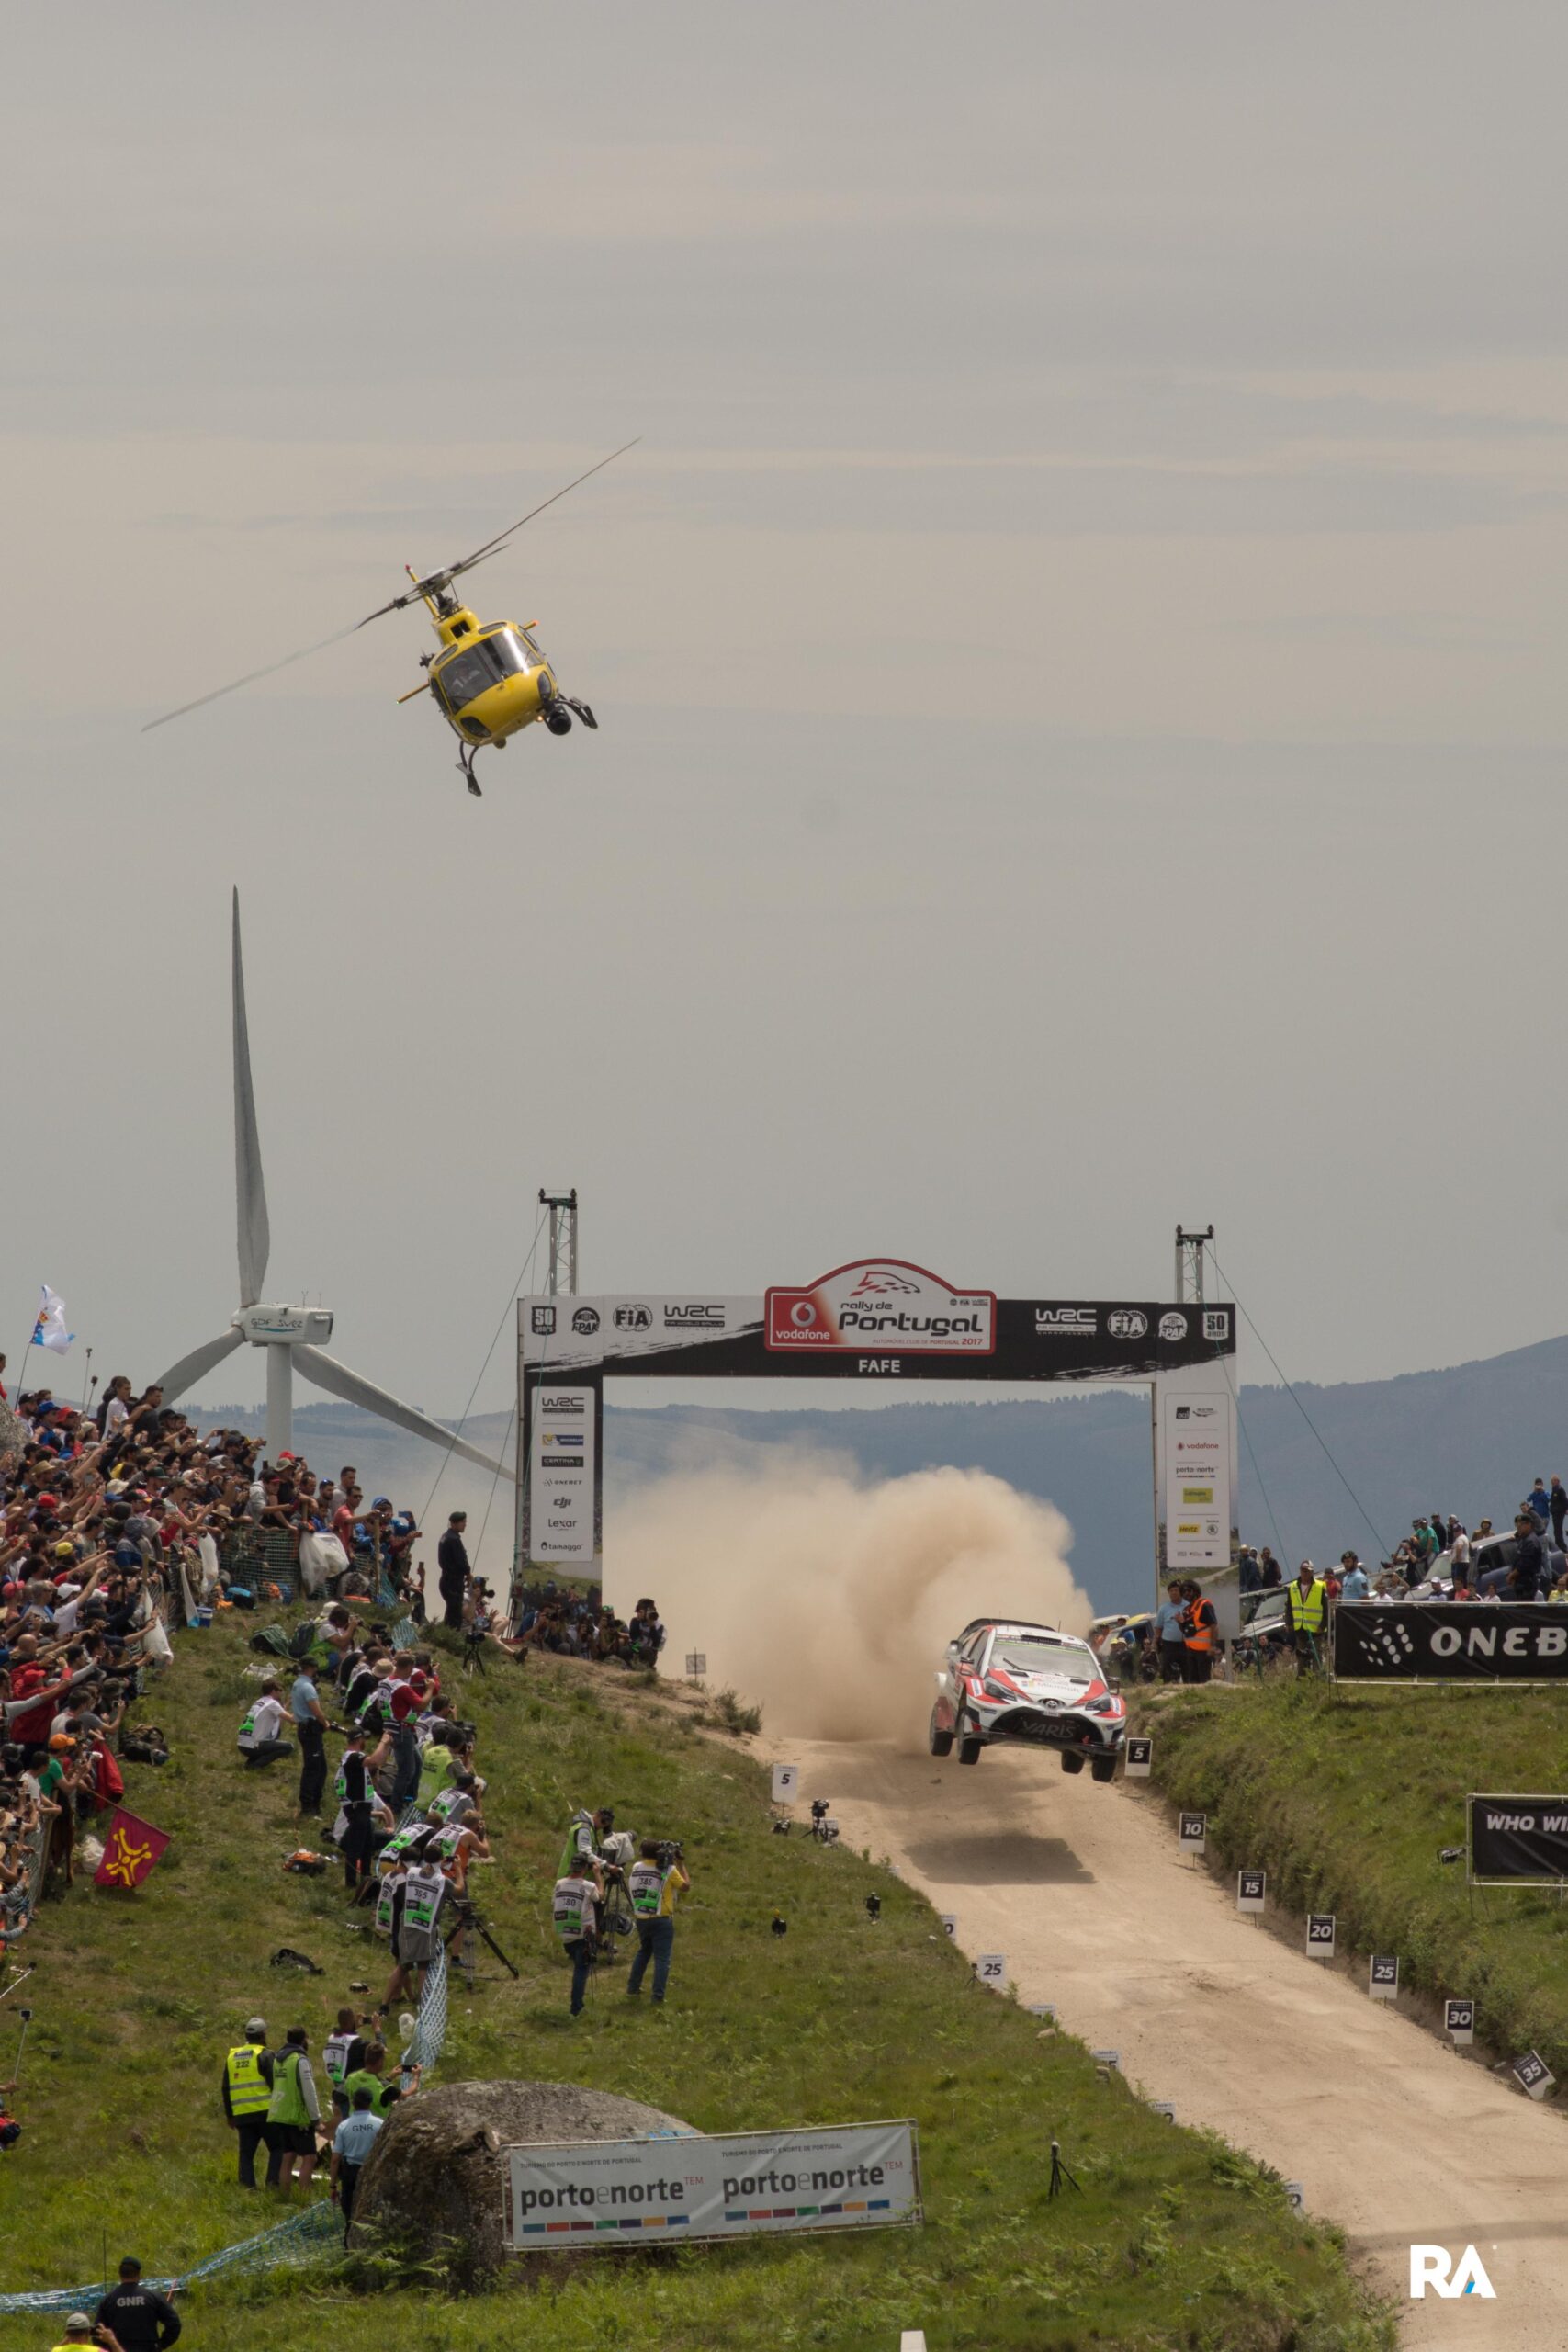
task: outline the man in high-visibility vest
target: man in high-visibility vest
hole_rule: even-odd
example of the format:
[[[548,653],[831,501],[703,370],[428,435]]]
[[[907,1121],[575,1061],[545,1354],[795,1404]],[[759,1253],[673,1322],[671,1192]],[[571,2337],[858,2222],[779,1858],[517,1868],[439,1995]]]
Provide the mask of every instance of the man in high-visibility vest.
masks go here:
[[[225,2117],[238,2135],[238,2184],[250,2188],[256,2188],[254,2166],[256,2152],[263,2143],[265,2124],[271,2094],[272,2060],[265,2048],[266,2031],[264,2018],[254,2017],[245,2025],[243,2041],[228,2052],[220,2082]]]
[[[642,1840],[640,1859],[628,1873],[628,1885],[638,1938],[638,1949],[632,1962],[625,1992],[630,1996],[637,1996],[649,1959],[653,1962],[652,2002],[663,2003],[674,1944],[674,1907],[679,1894],[689,1890],[691,1882],[683,1868],[680,1846],[649,1838]]]
[[[1213,1603],[1205,1598],[1196,1579],[1189,1578],[1182,1582],[1182,1596],[1185,1605],[1181,1623],[1183,1641],[1182,1681],[1189,1684],[1206,1684],[1210,1680],[1213,1649],[1217,1634],[1217,1615]]]
[[[552,1919],[555,1931],[573,1968],[569,2008],[573,2017],[581,2013],[589,1975],[597,1950],[598,1906],[604,1897],[604,1880],[598,1862],[591,1856],[571,1858],[555,1885],[552,1905]]]
[[[308,2190],[317,2158],[316,2125],[320,2119],[319,2103],[308,2053],[308,2035],[303,2026],[290,2027],[282,2048],[274,2054],[272,2087],[266,2119],[265,2135],[269,2154],[266,2186],[288,2191],[297,2170],[300,2186]]]
[[[124,2352],[118,2339],[107,2325],[95,2330],[95,2323],[87,2313],[73,2312],[65,2323],[63,2341],[53,2348],[53,2352],[91,2352],[96,2343],[105,2352]]]
[[[1326,1621],[1326,1596],[1324,1582],[1316,1577],[1312,1561],[1303,1560],[1295,1580],[1286,1588],[1287,1621],[1293,1639],[1299,1677],[1310,1674],[1321,1666],[1320,1649]]]

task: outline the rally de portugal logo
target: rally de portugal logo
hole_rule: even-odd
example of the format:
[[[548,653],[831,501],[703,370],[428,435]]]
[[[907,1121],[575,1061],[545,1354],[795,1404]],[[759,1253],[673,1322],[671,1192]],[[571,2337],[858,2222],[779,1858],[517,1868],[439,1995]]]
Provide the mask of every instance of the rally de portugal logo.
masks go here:
[[[1495,2292],[1474,2245],[1466,2245],[1456,2265],[1447,2249],[1438,2245],[1411,2244],[1410,2250],[1409,2294],[1413,2300],[1423,2300],[1429,2286],[1440,2299],[1451,2300],[1469,2295],[1495,2301]]]

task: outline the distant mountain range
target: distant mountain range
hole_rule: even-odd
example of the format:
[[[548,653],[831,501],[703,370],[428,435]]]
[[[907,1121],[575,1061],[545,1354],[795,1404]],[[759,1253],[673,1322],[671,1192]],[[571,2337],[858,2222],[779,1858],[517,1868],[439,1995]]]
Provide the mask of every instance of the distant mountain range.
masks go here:
[[[1568,1337],[1466,1364],[1372,1383],[1242,1389],[1242,1529],[1247,1541],[1270,1544],[1291,1564],[1307,1555],[1321,1564],[1352,1544],[1369,1559],[1384,1555],[1423,1509],[1503,1521],[1539,1474],[1568,1473]],[[1152,1481],[1147,1392],[1137,1390],[1006,1403],[899,1404],[867,1409],[749,1411],[728,1407],[606,1408],[608,1580],[614,1593],[614,1509],[647,1479],[714,1463],[741,1464],[784,1446],[851,1460],[865,1478],[887,1478],[939,1464],[983,1469],[1060,1508],[1074,1529],[1074,1572],[1101,1611],[1146,1601],[1153,1583]],[[386,1492],[424,1514],[432,1541],[452,1508],[468,1508],[474,1539],[492,1492],[486,1474],[459,1462],[443,1471],[437,1452],[344,1405],[310,1405],[296,1411],[297,1445],[320,1473],[353,1462],[368,1494]],[[493,1498],[483,1562],[492,1579],[504,1578],[512,1541],[512,1491],[504,1484]],[[509,1415],[474,1418],[464,1433],[489,1451],[511,1446]],[[258,1431],[265,1418],[259,1408],[226,1408],[197,1418]]]

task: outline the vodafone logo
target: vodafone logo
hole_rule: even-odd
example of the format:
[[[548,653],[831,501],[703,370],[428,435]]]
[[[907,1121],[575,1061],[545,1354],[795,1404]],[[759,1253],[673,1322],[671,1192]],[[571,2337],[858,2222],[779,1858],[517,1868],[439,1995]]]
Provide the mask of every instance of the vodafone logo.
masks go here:
[[[817,1308],[811,1300],[803,1298],[795,1301],[789,1308],[789,1318],[795,1329],[804,1330],[811,1329],[818,1321]]]

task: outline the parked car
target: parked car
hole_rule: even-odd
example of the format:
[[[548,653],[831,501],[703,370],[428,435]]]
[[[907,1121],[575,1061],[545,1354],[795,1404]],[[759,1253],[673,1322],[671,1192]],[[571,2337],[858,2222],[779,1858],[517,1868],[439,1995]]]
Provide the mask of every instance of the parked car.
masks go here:
[[[959,1763],[973,1766],[990,1744],[1054,1747],[1060,1751],[1064,1770],[1077,1774],[1088,1761],[1097,1781],[1111,1781],[1125,1735],[1125,1709],[1087,1642],[1043,1625],[989,1618],[973,1621],[948,1646],[946,1660],[936,1675],[937,1693],[928,1730],[931,1755],[946,1758],[956,1745]]]

